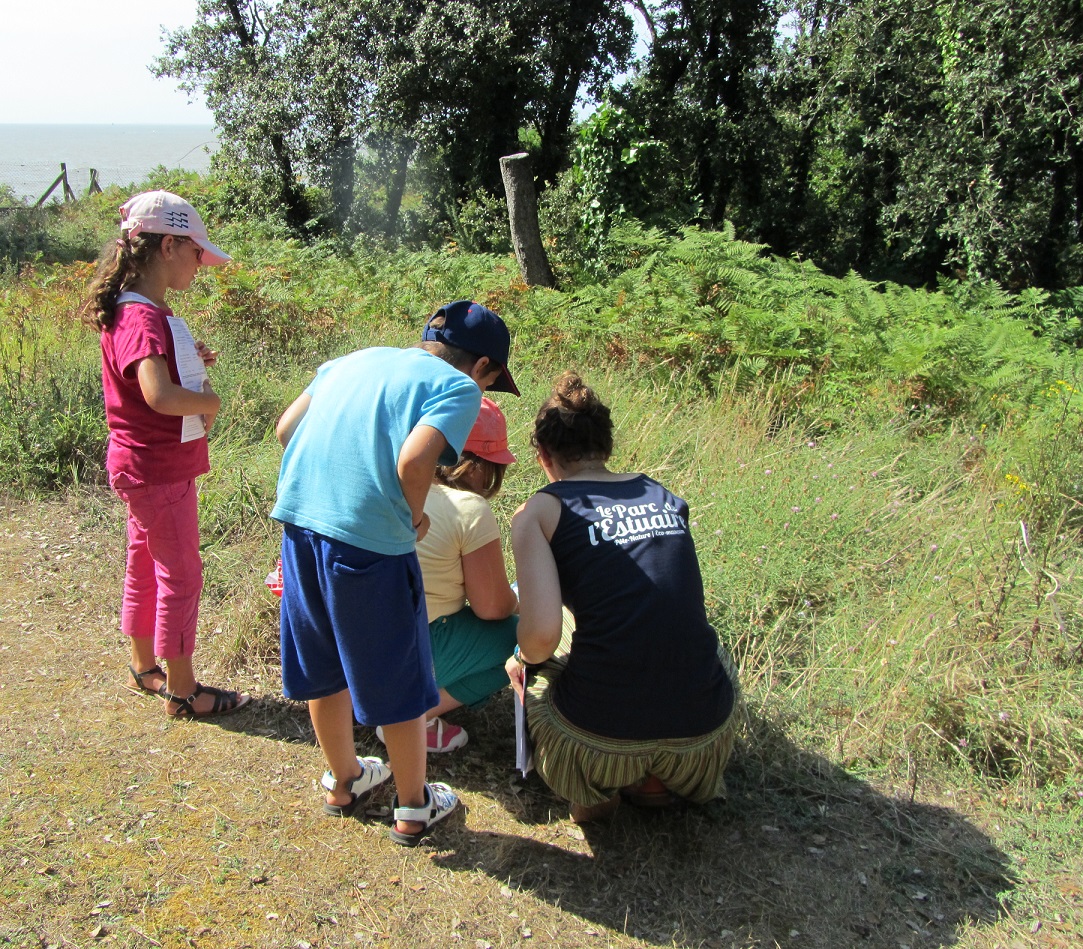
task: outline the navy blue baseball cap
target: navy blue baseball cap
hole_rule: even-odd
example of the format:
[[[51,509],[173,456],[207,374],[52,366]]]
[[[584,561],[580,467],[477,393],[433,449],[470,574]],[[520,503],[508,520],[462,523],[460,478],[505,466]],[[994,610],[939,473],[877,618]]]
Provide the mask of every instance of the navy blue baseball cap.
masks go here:
[[[498,314],[478,303],[468,300],[461,300],[447,304],[430,317],[426,323],[422,335],[422,341],[435,341],[459,348],[480,357],[484,356],[503,367],[502,373],[489,388],[494,391],[503,391],[521,395],[508,369],[510,346],[510,334],[505,324]],[[442,326],[434,327],[431,321],[443,315],[444,321]]]

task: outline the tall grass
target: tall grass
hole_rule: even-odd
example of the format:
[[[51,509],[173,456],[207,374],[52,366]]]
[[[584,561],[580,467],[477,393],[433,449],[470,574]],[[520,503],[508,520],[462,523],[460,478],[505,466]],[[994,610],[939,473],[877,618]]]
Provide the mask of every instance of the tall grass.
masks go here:
[[[100,478],[106,432],[102,411],[100,361],[96,346],[89,346],[74,313],[89,271],[85,267],[43,268],[32,282],[8,278],[0,283],[0,460],[10,485],[21,491],[50,488]]]
[[[855,277],[833,282],[803,265],[763,260],[753,247],[715,240],[632,248],[627,275],[565,294],[525,288],[507,257],[300,246],[233,224],[215,236],[238,263],[203,273],[175,308],[222,355],[212,377],[225,405],[211,436],[212,473],[201,481],[200,514],[206,568],[205,617],[228,637],[235,662],[274,662],[275,602],[261,582],[274,559],[279,529],[269,520],[279,456],[273,423],[324,360],[363,345],[407,345],[439,304],[469,295],[501,311],[515,332],[513,367],[524,398],[501,397],[518,461],[495,505],[502,521],[543,482],[527,441],[533,415],[559,370],[576,367],[614,409],[618,466],[653,474],[690,502],[711,620],[740,662],[746,695],[760,719],[858,770],[903,772],[946,763],[986,780],[1083,788],[1083,559],[1080,542],[1083,525],[1083,371],[1078,353],[1020,332],[1019,301],[874,288]],[[90,266],[35,266],[0,281],[0,455],[8,490],[27,495],[77,482],[99,483],[104,437],[96,337],[73,322]]]
[[[915,759],[948,761],[995,779],[1074,784],[1083,773],[1083,716],[1076,698],[1083,674],[1083,567],[1078,518],[1068,505],[1053,531],[1041,510],[1004,475],[1020,447],[1017,435],[972,435],[956,425],[934,436],[916,433],[915,425],[889,418],[877,426],[814,438],[795,423],[778,429],[768,406],[751,393],[724,400],[704,400],[688,380],[653,386],[623,373],[594,372],[592,382],[613,403],[618,429],[618,464],[657,476],[690,502],[710,617],[740,662],[747,696],[766,719],[784,719],[791,734],[860,768],[903,768]]]

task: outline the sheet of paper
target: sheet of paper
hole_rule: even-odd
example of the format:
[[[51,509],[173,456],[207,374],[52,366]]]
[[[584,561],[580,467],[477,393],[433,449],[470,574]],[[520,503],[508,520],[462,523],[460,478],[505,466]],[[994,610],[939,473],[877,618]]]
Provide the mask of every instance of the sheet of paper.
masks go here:
[[[513,693],[516,740],[516,767],[525,778],[534,766],[532,752],[526,725],[526,716],[523,702],[517,694]]]
[[[203,383],[209,378],[204,363],[195,345],[195,340],[184,320],[178,317],[171,316],[167,318],[173,337],[180,383],[183,388],[198,392],[203,391]],[[181,442],[187,442],[206,436],[206,429],[201,415],[183,416]]]

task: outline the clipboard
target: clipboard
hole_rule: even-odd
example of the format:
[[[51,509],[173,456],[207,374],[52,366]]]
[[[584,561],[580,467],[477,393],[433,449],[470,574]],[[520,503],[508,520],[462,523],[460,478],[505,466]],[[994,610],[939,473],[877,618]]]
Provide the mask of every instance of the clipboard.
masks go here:
[[[526,716],[524,701],[518,694],[513,691],[516,744],[516,767],[525,778],[534,767],[532,750],[527,729]],[[525,668],[522,673],[522,681],[525,695]]]

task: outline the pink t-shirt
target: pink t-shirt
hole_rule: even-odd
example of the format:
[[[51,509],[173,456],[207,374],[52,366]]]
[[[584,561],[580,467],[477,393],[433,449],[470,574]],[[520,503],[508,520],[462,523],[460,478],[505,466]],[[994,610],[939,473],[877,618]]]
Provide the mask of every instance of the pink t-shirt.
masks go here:
[[[204,437],[181,443],[182,417],[162,414],[151,409],[144,398],[137,377],[138,363],[144,358],[161,355],[166,357],[171,381],[179,384],[174,342],[167,318],[174,314],[147,302],[131,302],[118,305],[113,326],[101,332],[103,392],[109,435],[106,467],[111,476],[123,472],[135,483],[162,484],[188,480],[209,471],[208,440]]]

